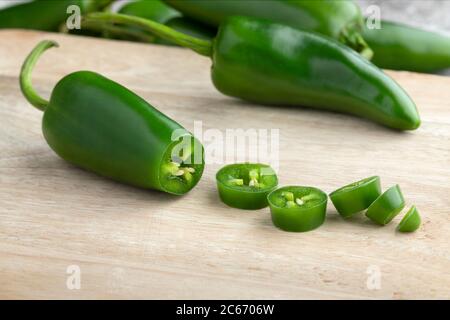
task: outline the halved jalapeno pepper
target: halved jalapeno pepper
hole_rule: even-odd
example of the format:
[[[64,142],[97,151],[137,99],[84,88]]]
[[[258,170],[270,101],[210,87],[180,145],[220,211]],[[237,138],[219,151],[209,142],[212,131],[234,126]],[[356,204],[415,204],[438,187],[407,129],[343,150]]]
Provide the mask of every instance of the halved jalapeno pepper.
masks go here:
[[[366,212],[366,216],[374,222],[381,225],[386,225],[404,208],[405,204],[404,198],[401,191],[399,186],[395,185],[387,190],[372,203],[369,207]]]
[[[242,163],[228,165],[220,169],[216,174],[216,178],[219,195],[222,201],[229,206],[242,209],[260,209],[268,206],[267,196],[272,190],[276,188],[278,181],[275,171],[270,166],[263,164]]]
[[[348,217],[369,207],[381,194],[380,178],[377,176],[373,176],[347,185],[332,192],[329,196],[339,214],[344,217]]]
[[[398,226],[398,231],[403,232],[412,232],[416,231],[419,227],[421,223],[421,218],[419,213],[416,207],[412,206],[405,215],[402,219]]]
[[[322,225],[325,220],[328,196],[321,190],[313,187],[297,186],[288,186],[277,189],[268,195],[268,200],[274,225],[283,230],[295,232],[303,232],[312,230]]]

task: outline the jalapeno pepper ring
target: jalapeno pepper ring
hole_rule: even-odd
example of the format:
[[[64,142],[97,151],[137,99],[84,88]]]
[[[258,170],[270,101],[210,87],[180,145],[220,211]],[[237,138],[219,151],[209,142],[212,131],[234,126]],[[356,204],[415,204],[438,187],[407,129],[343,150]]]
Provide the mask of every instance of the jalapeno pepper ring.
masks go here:
[[[347,185],[332,192],[329,196],[339,214],[344,217],[349,217],[352,215],[368,208],[381,194],[380,178],[377,176],[373,176]]]
[[[419,227],[421,223],[421,218],[419,213],[416,207],[412,206],[405,215],[402,219],[398,226],[398,231],[401,232],[412,232],[416,231]]]
[[[268,194],[277,187],[278,180],[274,170],[269,166],[264,164],[246,163],[228,165],[220,169],[216,175],[217,186],[220,198],[227,205],[235,208],[252,210],[264,208],[268,206],[267,197]]]
[[[321,190],[313,187],[299,186],[286,186],[273,191],[268,195],[268,200],[271,212],[273,224],[284,231],[299,232],[305,232],[315,229],[324,223],[326,216],[326,211],[328,196]]]
[[[372,203],[369,207],[366,212],[366,216],[374,222],[381,225],[386,225],[403,209],[405,205],[405,201],[399,186],[395,185],[387,190]]]

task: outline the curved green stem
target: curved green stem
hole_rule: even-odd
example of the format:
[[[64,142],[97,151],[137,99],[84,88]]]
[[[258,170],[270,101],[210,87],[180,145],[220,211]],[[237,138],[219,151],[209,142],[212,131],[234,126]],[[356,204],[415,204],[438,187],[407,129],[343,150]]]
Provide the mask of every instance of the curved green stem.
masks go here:
[[[132,29],[128,29],[123,27],[108,23],[101,23],[89,21],[82,21],[81,29],[85,29],[95,31],[104,31],[116,36],[121,36],[126,38],[130,38],[138,40],[142,42],[146,42],[151,43],[155,41],[155,37],[144,32]]]
[[[49,103],[49,101],[39,96],[35,90],[32,85],[31,76],[33,69],[39,58],[42,54],[44,52],[50,48],[54,47],[58,47],[58,45],[55,41],[45,40],[39,43],[26,58],[22,66],[20,76],[20,84],[21,90],[28,102],[41,111],[45,111],[45,110]]]
[[[371,60],[373,56],[373,52],[372,50],[359,32],[351,29],[343,29],[339,37],[339,40],[357,52],[362,56],[368,60]]]
[[[211,57],[212,53],[212,42],[208,40],[205,40],[184,34],[162,24],[149,20],[137,17],[127,15],[110,13],[94,13],[86,15],[85,20],[89,22],[101,22],[118,23],[138,27],[155,35],[166,40],[173,42],[181,46],[189,48],[198,53],[205,56]]]

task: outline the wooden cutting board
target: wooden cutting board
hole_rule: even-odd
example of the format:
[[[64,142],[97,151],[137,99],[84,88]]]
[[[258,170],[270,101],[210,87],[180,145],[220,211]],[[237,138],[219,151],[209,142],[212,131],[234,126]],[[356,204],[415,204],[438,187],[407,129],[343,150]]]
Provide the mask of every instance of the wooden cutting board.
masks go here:
[[[395,298],[450,298],[449,214],[450,210],[450,78],[397,72],[389,72],[411,95],[419,107],[423,123],[418,131],[399,133],[350,116],[299,108],[268,107],[253,105],[224,96],[216,91],[210,81],[210,60],[185,49],[27,31],[9,30],[0,33],[0,298],[276,298],[300,299],[307,298]],[[57,81],[70,72],[82,69],[96,71],[130,88],[191,131],[195,120],[203,122],[203,130],[217,129],[224,133],[229,128],[280,129],[279,178],[282,185],[296,184],[316,186],[328,192],[347,183],[372,175],[381,175],[383,189],[399,183],[409,204],[416,204],[423,216],[423,225],[415,234],[400,234],[394,230],[401,216],[385,227],[374,226],[362,215],[348,221],[341,219],[330,202],[327,221],[321,228],[309,233],[286,233],[275,228],[271,223],[269,210],[245,211],[229,208],[220,202],[217,195],[214,174],[221,165],[209,164],[199,185],[185,197],[177,197],[122,185],[76,168],[57,157],[47,145],[41,133],[41,113],[28,104],[19,91],[18,76],[21,63],[30,50],[42,39],[56,39],[61,45],[43,55],[34,73],[34,84],[42,95],[48,96]],[[81,272],[80,290],[72,281]]]

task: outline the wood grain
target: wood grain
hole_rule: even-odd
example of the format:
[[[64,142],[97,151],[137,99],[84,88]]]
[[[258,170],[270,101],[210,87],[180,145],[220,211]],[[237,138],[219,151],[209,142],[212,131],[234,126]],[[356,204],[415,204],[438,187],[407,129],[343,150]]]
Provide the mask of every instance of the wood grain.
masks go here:
[[[25,31],[0,31],[0,298],[66,299],[81,298],[244,298],[333,299],[386,298],[391,299],[450,298],[449,206],[450,200],[450,78],[397,72],[389,72],[411,95],[419,107],[423,123],[416,132],[398,133],[354,117],[299,108],[281,108],[252,105],[223,96],[214,89],[209,78],[210,61],[184,49]],[[400,184],[409,204],[416,204],[423,216],[423,226],[415,234],[400,234],[394,231],[400,217],[381,229],[360,216],[348,221],[341,220],[330,203],[326,223],[316,231],[300,234],[282,232],[271,225],[269,210],[247,211],[228,208],[218,200],[214,177],[218,164],[208,165],[202,180],[192,192],[181,198],[125,186],[73,167],[56,156],[45,143],[40,126],[42,114],[30,106],[21,95],[18,85],[18,73],[23,59],[38,41],[49,38],[57,40],[62,46],[45,54],[34,72],[34,83],[41,93],[48,96],[55,83],[67,73],[83,69],[96,71],[132,89],[187,128],[192,130],[195,120],[202,120],[204,129],[251,128],[275,128],[280,130],[279,177],[281,184],[313,185],[329,192],[342,185],[370,175],[380,174],[384,189],[396,183]],[[69,290],[66,286],[68,265],[78,265],[81,270],[81,290]],[[373,268],[381,272],[381,287],[375,291],[366,285]]]

